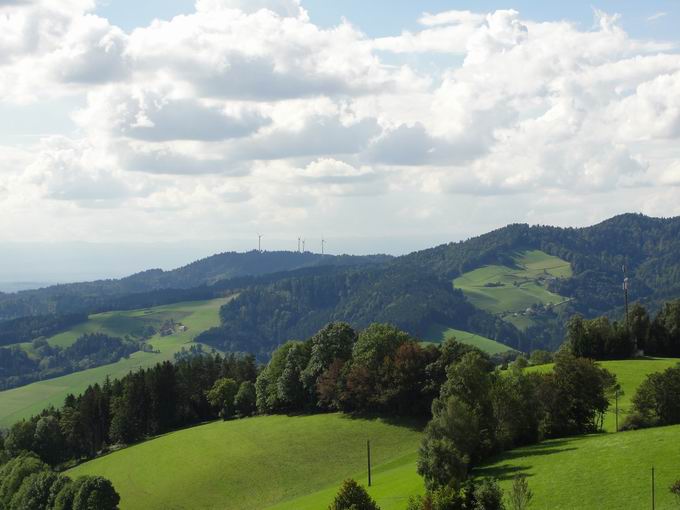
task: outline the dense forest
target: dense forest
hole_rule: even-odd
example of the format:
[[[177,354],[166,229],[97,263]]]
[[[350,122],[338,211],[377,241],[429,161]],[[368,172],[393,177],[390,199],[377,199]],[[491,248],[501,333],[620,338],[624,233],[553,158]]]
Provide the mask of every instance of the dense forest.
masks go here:
[[[252,251],[245,253],[226,252],[208,257],[171,271],[152,269],[121,279],[59,285],[36,290],[29,290],[11,294],[0,294],[0,320],[35,315],[86,313],[129,308],[136,305],[151,306],[187,300],[214,298],[215,290],[210,287],[217,282],[244,277],[294,271],[305,268],[328,267],[337,267],[384,263],[391,258],[385,255],[365,256],[339,256],[292,252],[264,252]]]
[[[449,281],[436,275],[430,271],[416,268],[383,267],[348,269],[283,279],[264,286],[254,286],[241,292],[237,298],[220,309],[221,327],[214,328],[200,335],[196,340],[226,351],[242,351],[256,353],[260,359],[267,359],[273,349],[287,338],[306,338],[330,321],[345,321],[358,328],[363,328],[373,322],[390,323],[415,335],[422,335],[432,323],[448,324],[462,329],[476,331],[491,338],[502,338],[509,346],[520,347],[522,337],[514,327],[487,313],[477,309],[466,300],[461,292],[454,289]]]

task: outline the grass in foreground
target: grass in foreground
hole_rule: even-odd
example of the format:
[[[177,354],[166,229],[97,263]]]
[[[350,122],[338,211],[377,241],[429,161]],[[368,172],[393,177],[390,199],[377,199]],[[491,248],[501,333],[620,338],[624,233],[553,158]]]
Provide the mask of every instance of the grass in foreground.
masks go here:
[[[248,510],[270,508],[315,509],[328,507],[343,478],[354,477],[362,484],[366,485],[366,440],[370,439],[376,485],[370,491],[384,510],[399,510],[405,508],[408,497],[423,490],[422,482],[415,472],[415,462],[421,433],[417,428],[394,425],[378,419],[354,419],[338,414],[326,414],[300,417],[270,416],[223,422],[216,422],[171,433],[81,465],[69,471],[69,475],[97,474],[110,478],[121,495],[121,509],[190,509],[194,508]]]
[[[107,375],[112,378],[119,378],[138,368],[152,366],[159,362],[173,359],[175,353],[192,340],[201,332],[219,324],[219,308],[228,298],[213,300],[172,304],[143,310],[98,314],[93,321],[76,326],[79,331],[101,323],[101,316],[106,315],[105,322],[128,323],[135,317],[158,316],[172,317],[186,325],[188,330],[164,337],[154,336],[149,343],[160,353],[137,352],[115,363],[90,369],[0,392],[0,427],[8,427],[18,420],[36,414],[49,405],[60,406],[69,393],[78,394],[85,390],[88,385],[104,381]],[[81,335],[70,330],[57,336],[63,339]]]
[[[436,343],[441,343],[447,339],[453,337],[460,342],[474,346],[491,355],[503,353],[514,350],[508,346],[483,336],[439,325],[432,325],[425,336],[426,340]]]
[[[454,280],[454,286],[460,289],[475,306],[494,314],[521,314],[534,304],[549,305],[557,305],[565,302],[567,298],[548,291],[545,282],[550,279],[571,277],[572,271],[568,262],[540,251],[535,250],[518,253],[514,259],[515,266],[490,265],[465,273]],[[527,322],[514,318],[518,325]]]
[[[656,509],[678,508],[667,488],[680,477],[680,426],[660,428],[546,441],[534,446],[512,450],[501,455],[493,461],[475,471],[476,476],[492,476],[500,479],[502,487],[506,490],[511,486],[512,478],[518,474],[525,474],[534,496],[531,508],[539,509],[548,508],[556,510],[588,509],[609,510],[651,508],[651,467],[655,466],[656,486]]]

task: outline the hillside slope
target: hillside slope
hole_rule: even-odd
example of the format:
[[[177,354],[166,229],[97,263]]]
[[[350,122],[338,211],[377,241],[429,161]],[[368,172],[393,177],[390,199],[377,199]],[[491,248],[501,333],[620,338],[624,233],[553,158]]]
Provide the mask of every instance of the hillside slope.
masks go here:
[[[634,431],[546,441],[534,446],[512,450],[501,455],[488,464],[474,471],[477,476],[489,476],[499,478],[503,489],[510,488],[514,475],[525,474],[534,496],[531,508],[548,508],[556,510],[588,509],[610,510],[651,508],[651,468],[655,468],[655,493],[657,510],[677,508],[677,504],[667,488],[680,477],[677,460],[680,456],[680,425]]]
[[[23,316],[56,313],[60,314],[114,310],[121,304],[121,297],[171,289],[175,291],[209,286],[223,280],[249,276],[258,276],[315,267],[334,266],[338,267],[377,264],[388,261],[391,257],[385,255],[365,256],[343,256],[324,255],[307,252],[264,252],[253,251],[245,253],[227,252],[211,256],[170,271],[152,269],[119,279],[57,285],[41,289],[24,291],[13,294],[0,294],[0,321]],[[187,294],[180,292],[177,301],[188,299]]]
[[[655,309],[662,300],[680,296],[680,218],[661,219],[635,215],[622,215],[597,225],[579,229],[521,225],[512,225],[469,240],[437,247],[397,258],[380,267],[346,269],[335,273],[332,281],[314,276],[293,276],[268,285],[253,285],[220,312],[223,326],[203,341],[222,348],[242,347],[253,337],[257,352],[262,353],[284,340],[309,335],[323,322],[345,319],[357,328],[371,321],[389,321],[415,335],[421,335],[434,323],[475,333],[524,351],[540,348],[556,349],[563,340],[566,320],[576,312],[589,317],[605,313],[619,318],[622,312],[622,265],[626,264],[630,280],[630,300],[640,301]],[[469,286],[466,298],[450,284],[454,280],[465,290],[465,281],[458,279],[473,271],[487,272],[489,267],[501,268],[506,278],[527,279],[512,289],[501,281],[491,307],[481,302],[495,291],[489,286],[484,295]],[[532,303],[560,305],[544,307],[527,320],[522,317],[505,317],[519,307]],[[542,271],[551,277],[539,282]]]
[[[339,483],[349,476],[366,477],[366,440],[370,438],[373,463],[378,472],[393,464],[402,464],[404,455],[414,461],[421,434],[418,428],[390,424],[380,420],[355,419],[337,414],[293,417],[279,416],[258,417],[226,422],[216,422],[168,434],[81,465],[69,471],[69,475],[97,474],[110,478],[121,495],[121,510],[186,509],[258,510],[283,503]],[[402,510],[411,494],[422,490],[422,482],[415,485],[404,485],[380,500],[382,510]],[[331,500],[317,501],[315,508],[326,508]]]

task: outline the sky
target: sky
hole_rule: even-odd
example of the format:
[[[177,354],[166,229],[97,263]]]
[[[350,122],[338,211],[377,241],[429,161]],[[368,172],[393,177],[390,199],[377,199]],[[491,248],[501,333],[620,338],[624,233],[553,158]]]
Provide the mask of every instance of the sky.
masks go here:
[[[7,247],[0,256],[0,280],[77,278],[74,274],[117,276],[147,267],[176,265],[212,251],[252,249],[260,232],[266,249],[295,249],[299,235],[317,252],[323,236],[331,253],[400,253],[473,236],[513,222],[583,227],[627,211],[668,217],[680,214],[680,4],[677,0],[588,2],[351,0],[145,0],[0,0],[0,238]],[[118,265],[101,254],[126,252]],[[62,264],[50,264],[50,253],[63,253]],[[37,248],[43,259],[25,258]]]

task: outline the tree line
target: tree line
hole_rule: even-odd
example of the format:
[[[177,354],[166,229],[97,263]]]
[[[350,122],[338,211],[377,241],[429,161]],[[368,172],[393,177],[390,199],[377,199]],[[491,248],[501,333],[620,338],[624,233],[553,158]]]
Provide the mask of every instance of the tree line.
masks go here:
[[[0,347],[0,390],[21,386],[32,382],[61,376],[66,374],[115,362],[135,352],[146,348],[146,344],[128,337],[124,338],[114,337],[101,333],[87,333],[77,338],[75,342],[67,347],[51,345],[43,338],[37,339],[30,343],[30,353],[20,346]]]
[[[68,395],[62,408],[46,408],[39,415],[17,422],[9,429],[3,443],[4,451],[13,457],[24,451],[34,452],[45,462],[53,466],[95,456],[115,444],[128,444],[175,429],[217,418],[221,410],[210,403],[208,394],[218,379],[227,378],[243,383],[248,381],[252,387],[257,375],[257,367],[252,356],[204,354],[195,356],[189,356],[174,363],[164,362],[147,369],[141,369],[119,379],[89,386],[82,395]]]
[[[577,356],[593,358],[598,360],[611,359],[624,359],[639,355],[638,351],[650,356],[669,357],[680,357],[680,300],[665,302],[652,320],[645,307],[637,302],[630,308],[628,322],[610,321],[609,317],[603,316],[588,320],[578,315],[571,318],[567,325],[566,347]]]

